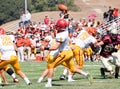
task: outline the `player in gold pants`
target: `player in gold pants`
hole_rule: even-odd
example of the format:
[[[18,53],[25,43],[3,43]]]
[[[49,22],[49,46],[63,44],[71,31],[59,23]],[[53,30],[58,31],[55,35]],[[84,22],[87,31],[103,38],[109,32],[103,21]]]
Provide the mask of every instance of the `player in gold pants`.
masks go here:
[[[93,52],[91,48],[92,47],[87,47],[89,48],[85,48],[83,52],[84,52],[85,58],[85,60],[92,61],[91,57]]]
[[[79,46],[75,45],[74,44],[74,49],[72,50],[73,52],[76,63],[76,66],[81,69],[83,68],[84,62],[84,58],[83,51]]]

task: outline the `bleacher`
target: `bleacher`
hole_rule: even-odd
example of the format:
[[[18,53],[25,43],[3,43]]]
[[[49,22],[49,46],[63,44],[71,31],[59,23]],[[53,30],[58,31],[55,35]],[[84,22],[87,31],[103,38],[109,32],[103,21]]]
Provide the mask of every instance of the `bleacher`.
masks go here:
[[[120,33],[120,17],[119,17],[115,19],[112,19],[114,20],[104,22],[100,27],[99,27],[103,35],[104,33],[105,35],[106,31],[109,31],[114,29],[117,29],[118,33]]]

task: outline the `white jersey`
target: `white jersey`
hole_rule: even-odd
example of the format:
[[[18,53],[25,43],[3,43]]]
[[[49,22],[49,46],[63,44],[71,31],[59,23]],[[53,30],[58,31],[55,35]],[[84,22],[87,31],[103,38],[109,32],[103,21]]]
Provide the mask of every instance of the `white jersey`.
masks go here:
[[[0,52],[2,53],[1,60],[9,60],[11,55],[17,56],[16,55],[16,53],[13,45],[13,41],[15,41],[15,39],[13,35],[0,35]]]
[[[71,38],[72,42],[73,43],[83,49],[85,48],[85,43],[81,40],[77,38],[73,38],[75,37]]]
[[[70,50],[69,41],[68,30],[64,30],[66,31],[61,32],[56,35],[56,40],[57,42],[61,42],[61,44],[59,48],[60,51],[66,50]]]
[[[91,35],[86,31],[85,30],[81,30],[78,36],[76,37],[79,39],[83,41],[85,45],[85,47],[88,47],[92,42],[93,44],[98,41]]]

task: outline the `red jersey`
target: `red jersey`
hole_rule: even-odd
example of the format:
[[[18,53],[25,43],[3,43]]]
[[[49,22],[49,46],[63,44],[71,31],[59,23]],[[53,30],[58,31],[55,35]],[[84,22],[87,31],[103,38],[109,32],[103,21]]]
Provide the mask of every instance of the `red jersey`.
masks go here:
[[[24,38],[21,37],[16,39],[16,43],[17,47],[23,46],[24,44]]]

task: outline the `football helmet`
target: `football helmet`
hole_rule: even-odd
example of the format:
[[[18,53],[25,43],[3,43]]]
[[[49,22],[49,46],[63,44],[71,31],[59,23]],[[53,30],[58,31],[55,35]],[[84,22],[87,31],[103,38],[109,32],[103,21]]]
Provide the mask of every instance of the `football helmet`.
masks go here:
[[[68,25],[67,24],[66,20],[62,19],[59,19],[56,24],[56,30],[65,30]]]

